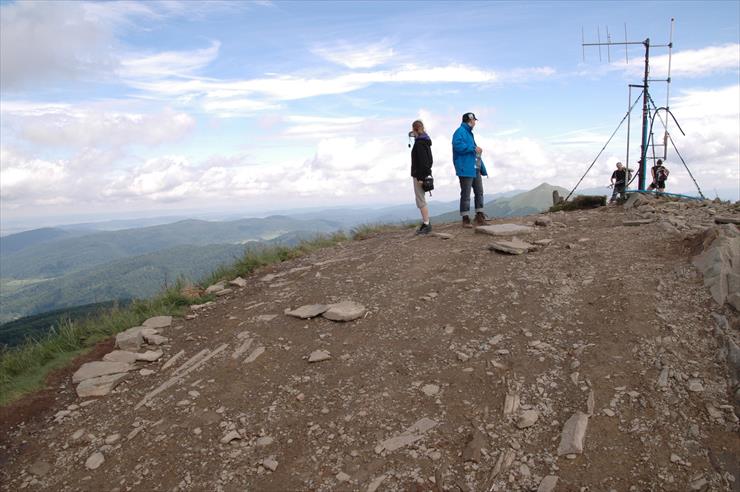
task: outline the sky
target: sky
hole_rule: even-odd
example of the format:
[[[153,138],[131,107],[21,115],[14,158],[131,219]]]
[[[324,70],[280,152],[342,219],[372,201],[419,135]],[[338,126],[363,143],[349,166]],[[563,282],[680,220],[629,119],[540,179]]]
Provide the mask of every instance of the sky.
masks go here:
[[[650,41],[651,95],[657,107],[668,105],[685,135],[670,120],[668,132],[705,195],[740,200],[740,2],[616,2],[448,2],[268,1],[250,2],[175,0],[96,2],[56,1],[0,1],[0,223],[63,223],[73,217],[103,218],[229,210],[251,215],[264,211],[319,206],[373,207],[413,202],[407,134],[414,119],[422,119],[433,142],[435,200],[453,200],[460,195],[451,157],[451,136],[466,111],[477,114],[476,138],[490,175],[483,183],[487,193],[533,188],[543,182],[573,188],[640,95],[628,85],[642,83],[645,46],[582,47],[582,41]],[[615,162],[639,159],[640,102],[630,117],[631,137],[628,157],[626,119],[580,186],[606,188]],[[665,163],[671,172],[667,190],[697,195],[696,188],[677,153],[670,147]],[[670,94],[668,99],[670,20],[674,18]],[[662,143],[664,128],[656,118],[656,143]]]

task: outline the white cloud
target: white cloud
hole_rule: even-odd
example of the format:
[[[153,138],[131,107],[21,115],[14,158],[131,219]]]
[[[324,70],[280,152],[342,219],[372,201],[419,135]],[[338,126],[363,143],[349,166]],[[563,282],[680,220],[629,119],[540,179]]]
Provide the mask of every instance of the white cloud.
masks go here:
[[[77,80],[89,77],[103,77],[105,72],[116,66],[115,59],[106,48],[113,40],[109,29],[88,14],[85,3],[59,1],[55,2],[23,2],[7,3],[0,6],[0,81],[4,91],[19,90],[60,80]]]
[[[186,113],[166,109],[158,113],[142,113],[120,112],[98,105],[82,105],[76,106],[54,103],[34,103],[22,101],[4,101],[0,114],[2,121],[2,128],[7,131],[12,129],[15,137],[32,144],[47,147],[62,147],[77,150],[87,147],[104,148],[115,148],[136,145],[153,146],[177,140],[188,134],[195,126],[195,120]]]
[[[705,77],[724,72],[738,72],[740,68],[740,44],[735,43],[690,50],[677,50],[673,52],[671,59],[671,77],[693,78]],[[622,59],[611,64],[611,70],[626,70],[631,74],[637,76],[643,74],[644,70],[644,56],[632,57],[628,64]],[[652,54],[650,58],[650,74],[652,78],[668,76],[669,54],[662,54],[658,55]],[[666,50],[661,49],[661,54]]]
[[[190,77],[205,67],[217,58],[221,44],[219,41],[212,41],[209,47],[190,51],[165,51],[147,55],[139,53],[126,55],[121,59],[119,73],[123,79],[161,79],[169,76],[178,77]]]
[[[0,182],[0,197],[4,203],[9,202],[16,202],[27,206],[37,199],[42,199],[59,198],[51,195],[63,181],[69,178],[68,170],[63,162],[54,162],[40,159],[28,158],[19,153],[4,147],[0,151],[0,168],[2,172],[2,178]]]
[[[372,68],[385,63],[392,59],[396,53],[387,40],[382,42],[365,45],[354,45],[344,42],[340,42],[330,47],[325,46],[317,47],[312,50],[313,53],[333,63],[345,66],[351,69],[363,69]]]

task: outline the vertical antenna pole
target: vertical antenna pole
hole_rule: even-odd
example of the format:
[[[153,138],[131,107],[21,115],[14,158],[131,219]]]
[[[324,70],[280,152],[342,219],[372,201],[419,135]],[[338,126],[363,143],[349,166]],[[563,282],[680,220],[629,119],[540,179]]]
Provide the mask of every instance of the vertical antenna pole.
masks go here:
[[[602,62],[601,45],[600,32],[600,28],[601,27],[597,26],[597,38],[599,45],[598,44],[599,52],[599,61]]]
[[[639,182],[639,190],[644,192],[645,188],[647,163],[648,137],[649,127],[648,116],[649,108],[648,103],[649,99],[648,90],[649,64],[649,55],[650,39],[648,38],[644,41],[645,51],[645,64],[643,86],[643,107],[642,130],[641,152]]]
[[[606,26],[607,43],[607,50],[608,62],[611,63],[610,54],[610,47],[611,41],[610,34],[608,28],[608,26]]]
[[[670,27],[670,34],[668,48],[668,69],[666,89],[666,109],[670,110],[669,102],[670,96],[671,74],[672,50],[673,44],[672,42],[675,18],[671,18]],[[667,153],[668,135],[669,137],[668,128],[669,118],[666,117],[664,128],[664,152],[663,159],[667,160]]]
[[[582,60],[585,64],[585,39],[584,28],[582,25]]]
[[[627,45],[628,42],[627,37],[627,29],[626,22],[624,23],[625,43],[625,61],[627,65],[629,63]]]
[[[625,164],[627,175],[625,183],[625,188],[627,187],[626,185],[630,183],[631,179],[629,175],[630,166],[629,165],[629,147],[630,139],[631,117],[631,111],[632,105],[631,92],[633,86],[629,85],[628,90],[628,104],[627,109],[628,113],[627,128],[627,146],[626,153]]]

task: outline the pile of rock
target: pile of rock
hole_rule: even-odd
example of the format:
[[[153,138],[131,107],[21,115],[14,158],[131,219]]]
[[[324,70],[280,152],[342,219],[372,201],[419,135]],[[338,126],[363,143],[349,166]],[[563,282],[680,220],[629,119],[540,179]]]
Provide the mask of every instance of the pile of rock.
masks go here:
[[[132,370],[136,369],[135,363],[140,361],[151,362],[158,360],[164,353],[160,350],[148,350],[142,353],[137,352],[144,344],[161,345],[167,342],[167,338],[159,335],[159,330],[170,326],[172,322],[172,316],[157,316],[146,320],[141,326],[134,327],[116,335],[116,345],[117,349],[105,355],[102,361],[96,361],[83,364],[72,376],[72,383],[77,384],[76,391],[79,397],[104,396],[111,392]]]

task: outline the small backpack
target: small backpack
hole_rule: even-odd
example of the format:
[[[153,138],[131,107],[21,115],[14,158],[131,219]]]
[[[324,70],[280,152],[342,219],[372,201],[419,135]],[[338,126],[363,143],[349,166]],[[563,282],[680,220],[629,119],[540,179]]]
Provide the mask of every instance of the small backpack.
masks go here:
[[[656,171],[656,179],[660,181],[664,181],[667,180],[669,173],[668,169],[663,166],[660,166]]]

